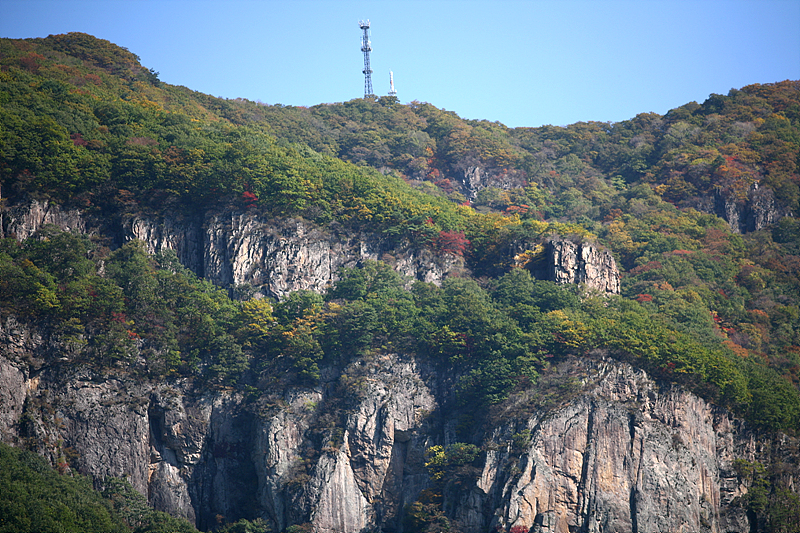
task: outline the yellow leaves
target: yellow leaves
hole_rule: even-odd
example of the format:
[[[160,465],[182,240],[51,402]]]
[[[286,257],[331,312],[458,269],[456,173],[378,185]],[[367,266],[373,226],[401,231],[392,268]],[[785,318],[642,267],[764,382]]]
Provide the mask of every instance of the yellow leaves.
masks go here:
[[[136,100],[136,103],[142,107],[142,108],[151,110],[156,111],[163,111],[163,107],[159,104],[151,100],[143,98]]]
[[[627,250],[633,250],[636,246],[625,228],[626,224],[622,220],[618,219],[611,222],[608,227],[609,239],[611,241],[616,245],[615,248],[623,248]]]
[[[341,310],[343,306],[335,302],[331,302],[327,304],[325,312],[321,315],[326,319],[338,315]]]
[[[357,217],[364,220],[371,220],[373,217],[373,211],[362,203],[355,207]]]
[[[549,226],[549,224],[545,222],[536,220],[530,220],[527,224],[530,229],[540,234],[540,235],[546,232]]]
[[[267,300],[261,299],[252,299],[243,303],[239,312],[239,320],[241,324],[237,331],[237,336],[247,345],[251,345],[255,342],[263,341],[271,334],[273,325],[275,320],[272,315],[272,307]]]
[[[274,321],[272,314],[272,307],[269,302],[263,299],[252,299],[243,303],[241,311],[244,324],[247,329],[261,334],[265,333]]]
[[[471,217],[476,215],[475,211],[472,207],[468,205],[463,204],[459,205],[455,208],[456,213],[465,218]],[[441,211],[437,207],[436,212]]]
[[[690,303],[701,303],[702,299],[700,295],[695,291],[691,289],[680,289],[678,292],[683,299]]]
[[[545,248],[543,244],[537,244],[532,248],[514,256],[514,268],[521,268],[538,259],[544,254]]]
[[[57,296],[54,291],[38,283],[36,285],[37,289],[34,301],[38,309],[43,310],[51,310],[59,307],[59,301]]]
[[[500,230],[507,227],[520,225],[520,218],[516,215],[512,217],[505,216],[498,213],[487,213],[485,214],[472,212],[468,221],[470,228],[470,234],[481,234],[486,235],[495,233]]]
[[[426,449],[425,456],[427,460],[424,465],[426,469],[428,469],[431,479],[435,481],[439,480],[444,476],[447,463],[447,457],[443,446],[439,445],[435,445]]]
[[[591,332],[587,325],[582,322],[572,320],[563,310],[557,310],[547,313],[546,317],[557,327],[556,334],[558,341],[572,348],[581,349],[585,347],[590,336]]]

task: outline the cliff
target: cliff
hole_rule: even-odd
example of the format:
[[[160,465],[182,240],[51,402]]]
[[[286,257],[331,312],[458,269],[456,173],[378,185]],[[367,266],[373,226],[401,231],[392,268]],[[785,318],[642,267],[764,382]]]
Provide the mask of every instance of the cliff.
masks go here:
[[[492,187],[503,189],[512,189],[525,187],[527,180],[524,172],[516,169],[500,169],[482,166],[476,161],[472,161],[472,165],[461,163],[452,171],[459,186],[459,190],[468,200],[473,201],[477,198],[479,192],[485,188]]]
[[[184,266],[219,286],[228,288],[247,287],[264,295],[280,299],[288,293],[302,289],[320,292],[337,279],[338,270],[365,260],[382,260],[410,279],[439,284],[447,275],[463,273],[466,267],[462,257],[454,254],[439,254],[427,248],[415,246],[409,241],[384,238],[373,233],[349,231],[337,224],[321,227],[305,220],[265,218],[254,212],[231,210],[188,216],[173,214],[118,213],[106,218],[97,218],[75,209],[64,209],[48,202],[33,201],[0,210],[0,237],[12,237],[22,240],[31,236],[43,225],[52,224],[66,231],[88,232],[104,238],[115,248],[134,238],[143,241],[149,253],[172,249]],[[588,243],[578,244],[563,240],[550,242],[546,263],[539,277],[560,283],[578,283],[603,292],[619,294],[619,272],[611,253]]]
[[[399,272],[415,280],[438,283],[450,273],[462,271],[465,267],[462,257],[450,254],[437,254],[406,241],[387,239],[371,233],[348,231],[334,223],[324,228],[302,219],[283,219],[265,218],[255,213],[232,210],[190,216],[171,214],[116,213],[104,218],[87,215],[76,209],[64,209],[48,202],[31,201],[0,211],[0,237],[28,238],[44,225],[52,224],[66,231],[88,232],[106,240],[113,248],[134,239],[143,241],[149,254],[164,250],[173,250],[183,265],[197,274],[222,287],[233,288],[245,286],[264,295],[279,299],[290,292],[301,290],[322,291],[334,281],[340,268],[352,266],[363,260],[384,260]]]
[[[746,506],[753,480],[741,475],[736,460],[773,465],[786,477],[787,486],[796,487],[797,440],[759,435],[725,411],[670,382],[658,382],[639,369],[601,353],[556,358],[535,383],[493,407],[462,405],[457,396],[458,371],[399,350],[322,361],[316,386],[273,378],[265,385],[256,374],[246,378],[259,387],[230,388],[176,375],[151,380],[133,364],[104,367],[89,362],[44,324],[24,323],[9,315],[0,324],[0,439],[34,449],[60,468],[92,475],[100,487],[108,477],[125,477],[156,509],[187,518],[206,531],[221,521],[262,518],[276,531],[304,523],[318,533],[415,530],[410,521],[436,518],[465,533],[491,530],[556,532],[647,531],[766,532],[765,525]],[[3,236],[29,237],[46,222],[91,233],[113,244],[140,237],[151,252],[171,248],[188,267],[230,289],[246,285],[276,298],[301,288],[321,290],[335,279],[337,267],[379,257],[413,278],[436,282],[464,267],[460,259],[333,227],[321,228],[299,219],[263,220],[256,215],[231,211],[187,217],[128,214],[103,222],[82,213],[35,202],[3,212]],[[619,292],[619,276],[610,254],[590,244],[555,239],[545,244],[534,262],[555,282],[584,284],[601,292]],[[431,475],[430,449],[470,443],[480,451],[474,458],[446,464],[442,477]],[[418,505],[429,514],[413,514]]]
[[[717,189],[712,198],[699,202],[699,207],[706,211],[717,215],[728,223],[732,231],[739,233],[746,233],[763,229],[777,222],[784,216],[791,216],[791,213],[777,204],[774,191],[767,187],[762,187],[758,183],[754,183],[747,189],[746,194],[738,194],[728,189]]]
[[[326,367],[319,387],[279,389],[256,398],[234,392],[197,390],[188,382],[150,383],[125,374],[107,375],[54,358],[35,333],[8,319],[0,330],[0,389],[3,393],[2,435],[5,442],[27,442],[45,456],[102,480],[108,476],[124,476],[159,509],[194,520],[203,530],[214,526],[219,515],[229,519],[263,517],[278,531],[292,524],[310,523],[317,532],[354,532],[370,529],[402,531],[404,510],[426,489],[441,491],[452,526],[469,533],[495,528],[549,532],[654,531],[750,532],[760,530],[737,501],[748,492],[748,483],[736,475],[735,459],[767,462],[780,447],[790,451],[798,443],[787,439],[772,441],[756,434],[722,410],[670,383],[656,383],[643,371],[601,355],[585,358],[565,358],[541,378],[538,386],[513,396],[474,426],[469,438],[484,450],[473,463],[450,472],[444,485],[437,486],[427,473],[425,450],[435,444],[451,444],[464,436],[457,427],[465,412],[453,406],[449,378],[410,356],[395,354],[357,360],[344,368]]]

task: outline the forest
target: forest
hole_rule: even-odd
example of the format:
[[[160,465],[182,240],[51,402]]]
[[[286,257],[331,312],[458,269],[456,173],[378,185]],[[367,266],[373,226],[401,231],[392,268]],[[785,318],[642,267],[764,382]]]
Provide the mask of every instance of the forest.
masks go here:
[[[31,198],[49,200],[99,215],[114,211],[178,209],[197,212],[230,206],[275,217],[295,216],[319,224],[369,231],[464,258],[470,272],[437,285],[405,279],[382,261],[343,270],[328,292],[297,291],[278,301],[251,298],[217,287],[184,268],[172,252],[150,256],[137,241],[112,250],[108,242],[47,227],[28,240],[0,240],[0,320],[12,317],[38,325],[67,348],[69,363],[151,379],[190,377],[206,388],[233,388],[256,396],[269,388],[317,383],[321,368],[372,354],[411,352],[456,375],[457,401],[490,408],[526,387],[563,356],[608,354],[641,367],[660,380],[678,383],[739,415],[758,428],[797,436],[800,428],[800,221],[800,80],[752,85],[684,105],[663,115],[644,113],[620,123],[583,122],[565,126],[510,128],[495,122],[468,120],[424,102],[401,103],[394,97],[376,97],[303,108],[218,98],[163,83],[129,51],[86,34],[73,33],[38,39],[0,41],[0,208]],[[605,295],[534,278],[530,266],[513,263],[504,252],[515,242],[542,243],[554,235],[610,248],[621,271],[621,295]],[[86,502],[109,530],[157,531],[159,517],[121,522],[110,503]],[[772,194],[771,220],[723,219],[720,205],[742,214],[763,190]],[[471,188],[464,179],[479,168],[489,186]],[[0,531],[10,530],[6,517],[23,515],[0,506]],[[26,455],[20,460],[39,476],[45,468]],[[3,475],[34,476],[0,469]]]

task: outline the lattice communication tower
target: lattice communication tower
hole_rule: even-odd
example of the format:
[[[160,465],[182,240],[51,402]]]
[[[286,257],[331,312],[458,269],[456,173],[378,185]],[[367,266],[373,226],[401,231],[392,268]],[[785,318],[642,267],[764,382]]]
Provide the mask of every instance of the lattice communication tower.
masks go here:
[[[395,90],[393,78],[393,73],[394,72],[390,71],[390,85],[389,96],[395,96],[397,95],[397,91]]]
[[[365,76],[365,98],[373,96],[373,93],[371,77],[372,71],[370,67],[370,61],[369,54],[372,49],[369,37],[370,20],[359,21],[359,26],[363,31],[361,52],[362,51],[364,55],[364,68],[363,72]]]

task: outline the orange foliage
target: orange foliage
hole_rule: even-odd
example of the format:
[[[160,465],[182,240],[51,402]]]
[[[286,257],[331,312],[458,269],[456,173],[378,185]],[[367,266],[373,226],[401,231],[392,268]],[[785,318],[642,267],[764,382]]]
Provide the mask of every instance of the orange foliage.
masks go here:
[[[735,343],[728,339],[725,339],[723,342],[724,345],[730,349],[737,355],[740,357],[745,358],[749,356],[749,351],[743,347]]]

